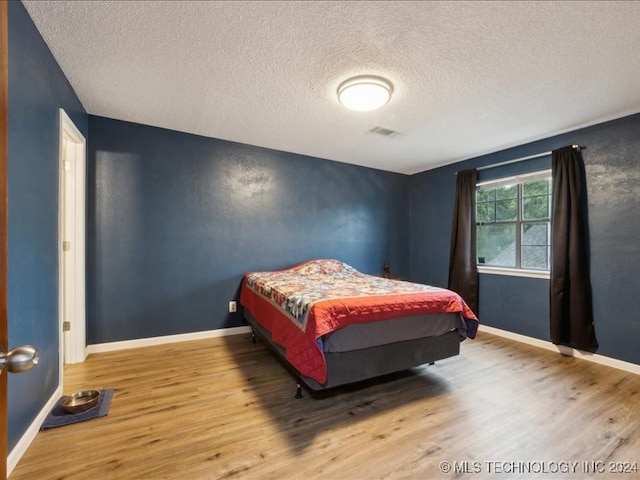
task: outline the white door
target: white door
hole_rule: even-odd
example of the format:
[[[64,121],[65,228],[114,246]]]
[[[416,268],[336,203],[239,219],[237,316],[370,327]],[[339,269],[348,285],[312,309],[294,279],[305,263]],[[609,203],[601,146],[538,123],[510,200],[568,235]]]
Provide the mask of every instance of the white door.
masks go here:
[[[60,110],[60,202],[59,207],[60,283],[59,306],[61,326],[61,363],[73,363],[84,362],[86,355],[85,261],[85,242],[86,162],[85,157],[86,143],[84,138],[63,110]]]

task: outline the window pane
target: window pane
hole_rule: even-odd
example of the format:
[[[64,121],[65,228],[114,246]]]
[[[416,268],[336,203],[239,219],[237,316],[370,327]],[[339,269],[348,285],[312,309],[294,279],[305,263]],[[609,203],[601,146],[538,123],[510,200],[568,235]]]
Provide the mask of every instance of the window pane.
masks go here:
[[[498,200],[495,202],[496,208],[496,221],[512,221],[517,219],[517,213],[518,205],[517,198],[513,198],[515,199]]]
[[[491,202],[492,203],[481,203],[477,204],[476,213],[476,222],[495,222],[495,203]]]
[[[515,243],[516,237],[516,224],[505,224],[497,225],[479,225],[477,228],[477,252],[479,259],[479,263],[488,265],[510,267],[516,267],[516,247]]]
[[[476,202],[493,202],[495,199],[495,189],[491,188],[480,188],[476,190]]]
[[[521,241],[523,246],[549,246],[549,223],[544,223],[530,224],[524,223],[522,226],[522,234]]]
[[[523,219],[526,220],[545,219],[550,217],[549,212],[549,203],[550,197],[546,195],[544,196],[538,196],[528,197],[523,199]]]
[[[522,249],[522,259],[521,257],[522,268],[548,270],[549,268],[549,248],[546,246],[523,246]]]
[[[513,199],[517,199],[517,185],[513,185],[509,186],[504,186],[495,188],[496,194],[496,200]]]
[[[523,197],[537,196],[542,195],[548,195],[550,192],[550,179],[542,179],[540,180],[534,180],[523,182]]]
[[[521,267],[523,268],[549,270],[550,238],[550,223],[545,223],[526,223],[522,225],[522,236]]]

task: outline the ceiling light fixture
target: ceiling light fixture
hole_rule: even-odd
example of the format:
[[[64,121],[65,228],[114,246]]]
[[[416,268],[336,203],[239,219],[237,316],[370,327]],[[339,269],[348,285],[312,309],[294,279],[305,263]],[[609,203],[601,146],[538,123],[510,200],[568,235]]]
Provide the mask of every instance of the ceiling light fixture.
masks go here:
[[[390,100],[393,89],[392,84],[387,80],[381,77],[373,76],[357,76],[349,79],[341,83],[337,91],[338,97],[341,104],[350,109],[358,111],[369,111],[377,109],[383,106]]]

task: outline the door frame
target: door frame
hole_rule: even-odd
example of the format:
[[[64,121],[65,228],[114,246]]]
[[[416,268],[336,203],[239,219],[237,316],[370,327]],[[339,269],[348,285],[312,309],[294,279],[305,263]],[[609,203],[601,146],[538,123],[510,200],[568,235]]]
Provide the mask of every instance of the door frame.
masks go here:
[[[60,109],[59,168],[58,248],[59,256],[59,337],[60,385],[63,386],[63,367],[65,363],[80,363],[86,359],[86,277],[85,273],[86,213],[86,140],[63,109]],[[72,175],[73,193],[66,188],[65,175]],[[66,149],[70,164],[65,164],[65,137],[71,145]],[[62,325],[66,321],[71,322],[71,329],[65,332]],[[63,242],[70,242],[71,248],[66,252],[63,247]],[[70,265],[72,268],[65,268],[65,264]],[[68,212],[74,212],[71,218]]]
[[[6,351],[8,347],[8,277],[7,273],[8,267],[8,3],[4,0],[0,0],[0,146],[0,198],[0,344]],[[7,384],[7,373],[0,372],[0,478],[5,479],[7,474],[8,440]]]

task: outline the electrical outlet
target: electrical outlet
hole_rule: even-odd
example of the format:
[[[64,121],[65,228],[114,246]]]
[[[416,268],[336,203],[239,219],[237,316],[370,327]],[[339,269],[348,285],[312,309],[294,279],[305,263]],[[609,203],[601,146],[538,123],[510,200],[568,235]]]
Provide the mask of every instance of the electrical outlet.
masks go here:
[[[231,314],[232,313],[237,311],[237,308],[236,301],[230,301],[228,310]]]

